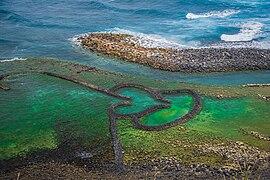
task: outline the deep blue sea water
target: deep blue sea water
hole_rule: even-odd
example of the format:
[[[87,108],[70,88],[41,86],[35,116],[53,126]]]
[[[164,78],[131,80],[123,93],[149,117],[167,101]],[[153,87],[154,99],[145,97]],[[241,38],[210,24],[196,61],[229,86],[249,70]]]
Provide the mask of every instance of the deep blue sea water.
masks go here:
[[[197,47],[245,47],[270,48],[270,0],[167,0],[149,0],[145,1],[139,0],[47,0],[0,0],[0,59],[8,59],[18,57],[50,57],[75,61],[92,65],[104,69],[112,71],[143,75],[156,78],[171,80],[195,82],[211,84],[270,83],[270,75],[269,71],[257,72],[244,72],[221,74],[211,74],[206,76],[198,75],[185,75],[178,73],[163,72],[139,65],[122,62],[114,59],[96,56],[95,54],[87,53],[75,45],[71,40],[75,35],[89,32],[106,31],[125,32],[149,38],[155,42],[160,46],[167,46],[176,45],[182,48]]]

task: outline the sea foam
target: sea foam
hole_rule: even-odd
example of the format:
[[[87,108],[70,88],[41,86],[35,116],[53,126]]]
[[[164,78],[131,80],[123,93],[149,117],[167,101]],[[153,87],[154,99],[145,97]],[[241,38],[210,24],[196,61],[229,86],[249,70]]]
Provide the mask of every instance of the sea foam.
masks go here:
[[[26,58],[22,58],[14,57],[16,58],[8,59],[0,59],[0,63],[3,62],[17,61],[28,60]]]
[[[196,13],[188,13],[186,16],[187,19],[193,19],[206,18],[213,17],[222,18],[236,14],[240,12],[240,10],[226,9],[228,10],[220,11],[212,11],[204,13],[194,14]]]
[[[114,28],[110,31],[108,32],[112,33],[116,33],[132,35],[133,37],[129,39],[133,42],[143,47],[148,48],[170,48],[177,49],[186,47],[187,46],[174,41],[156,34],[146,34],[138,32],[136,32],[124,29],[116,28]]]
[[[71,38],[67,39],[76,45],[79,46],[81,45],[81,41],[80,37],[85,37],[89,35],[91,33],[89,32],[90,33],[85,33],[76,35]]]
[[[89,35],[90,34],[99,33],[103,33],[122,34],[127,34],[133,36],[127,40],[129,40],[129,41],[139,45],[140,46],[147,48],[171,48],[176,49],[188,47],[186,46],[174,41],[156,34],[146,34],[138,32],[128,30],[119,28],[112,28],[112,29],[105,31],[96,32],[92,32],[76,35],[68,40],[72,41],[75,45],[80,46],[81,44],[81,42],[80,37],[84,37]]]
[[[241,28],[239,33],[231,35],[226,34],[222,34],[220,38],[224,41],[227,42],[242,42],[251,41],[259,37],[262,31],[261,30],[263,26],[263,24],[259,22],[249,22],[241,25]]]
[[[129,41],[139,45],[146,48],[162,48],[183,49],[187,49],[192,48],[190,49],[213,48],[250,48],[269,49],[270,45],[270,42],[266,41],[261,42],[253,41],[240,41],[238,40],[246,37],[247,40],[249,36],[254,35],[251,37],[255,38],[258,34],[257,33],[261,32],[261,27],[264,26],[260,23],[250,23],[252,22],[240,25],[242,28],[240,33],[233,35],[226,35],[224,34],[221,36],[222,42],[215,43],[209,44],[192,43],[188,44],[181,44],[175,41],[170,38],[166,38],[156,34],[148,34],[132,31],[126,29],[116,28],[109,29],[105,31],[95,32],[91,32],[77,35],[69,39],[74,45],[80,46],[81,42],[80,37],[88,36],[89,34],[98,33],[103,33],[124,34],[128,34],[132,36],[132,37],[128,39]],[[229,41],[230,37],[232,41]]]

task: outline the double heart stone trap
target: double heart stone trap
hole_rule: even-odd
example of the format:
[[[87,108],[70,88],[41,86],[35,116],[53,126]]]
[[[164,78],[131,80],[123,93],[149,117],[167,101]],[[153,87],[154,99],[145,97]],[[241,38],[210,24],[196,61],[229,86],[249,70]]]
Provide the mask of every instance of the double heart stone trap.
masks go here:
[[[187,122],[200,112],[202,108],[202,101],[200,95],[194,91],[189,89],[165,90],[160,90],[151,88],[136,84],[126,83],[119,84],[109,89],[97,86],[88,82],[83,80],[77,79],[71,76],[61,75],[56,73],[40,71],[28,71],[30,72],[25,72],[0,75],[0,80],[2,80],[9,76],[16,75],[21,75],[34,73],[41,74],[61,79],[75,83],[83,86],[95,91],[120,99],[121,101],[113,104],[109,107],[107,111],[109,119],[110,125],[110,131],[113,149],[114,150],[115,162],[116,168],[120,171],[124,171],[123,154],[123,149],[120,141],[117,134],[117,119],[131,119],[132,123],[135,128],[147,131],[160,131]],[[155,126],[151,126],[143,124],[140,120],[145,116],[158,111],[172,107],[171,106],[171,102],[163,97],[166,95],[183,95],[183,94],[191,96],[193,100],[193,105],[191,109],[184,115],[164,124]],[[121,95],[119,91],[125,88],[132,88],[144,91],[150,94],[149,96],[162,103],[148,108],[140,112],[135,113],[123,114],[116,111],[117,108],[121,107],[132,106],[132,100],[130,97]],[[10,88],[4,85],[0,85],[0,89],[8,91]]]

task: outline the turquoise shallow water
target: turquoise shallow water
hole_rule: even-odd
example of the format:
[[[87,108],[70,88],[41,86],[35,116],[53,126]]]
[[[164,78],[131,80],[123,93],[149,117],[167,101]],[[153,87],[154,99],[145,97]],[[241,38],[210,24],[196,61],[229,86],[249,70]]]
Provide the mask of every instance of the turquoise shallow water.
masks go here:
[[[192,76],[175,73],[163,72],[134,64],[120,62],[110,58],[97,57],[96,55],[86,53],[72,43],[70,39],[76,35],[88,32],[107,31],[125,32],[144,36],[149,38],[159,45],[163,46],[176,44],[182,47],[227,46],[235,46],[240,47],[253,46],[263,48],[269,48],[270,17],[269,12],[270,2],[266,0],[239,1],[232,0],[202,1],[198,0],[192,1],[180,0],[158,1],[104,0],[95,0],[91,1],[81,0],[76,1],[68,0],[53,1],[49,0],[42,1],[20,0],[9,1],[3,0],[0,3],[0,59],[8,59],[16,57],[51,57],[79,62],[92,65],[107,70],[146,76],[154,78],[172,80],[209,84],[232,84],[255,83],[269,83],[270,75],[269,71],[250,73],[242,73],[216,74],[208,76]],[[246,42],[228,42],[229,39],[243,40]],[[224,34],[225,40],[220,37]]]

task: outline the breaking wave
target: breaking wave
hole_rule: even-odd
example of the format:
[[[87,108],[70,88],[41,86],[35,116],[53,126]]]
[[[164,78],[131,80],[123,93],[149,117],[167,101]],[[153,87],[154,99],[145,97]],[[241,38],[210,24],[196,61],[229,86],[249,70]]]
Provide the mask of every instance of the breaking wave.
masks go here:
[[[117,33],[124,34],[128,34],[133,36],[134,37],[130,39],[135,43],[143,47],[148,48],[175,48],[173,49],[183,48],[187,46],[185,45],[179,44],[179,43],[169,39],[156,34],[146,34],[138,32],[128,30],[124,29],[116,28],[114,28],[110,31],[108,32],[113,33]]]
[[[106,33],[123,34],[127,34],[132,36],[128,40],[143,47],[148,48],[164,48],[181,49],[185,49],[216,48],[250,48],[269,49],[270,45],[270,41],[250,41],[253,39],[257,38],[261,32],[262,24],[258,22],[250,22],[241,25],[240,33],[232,35],[228,35],[224,34],[221,35],[221,42],[214,43],[208,44],[192,43],[188,44],[185,42],[182,44],[173,40],[172,38],[162,37],[161,35],[153,34],[148,34],[132,31],[126,29],[116,28],[110,29],[106,31],[92,32],[76,35],[68,40],[72,41],[71,42],[77,46],[81,46],[81,41],[79,37],[87,36],[93,33]]]
[[[22,58],[14,57],[16,58],[8,59],[0,59],[0,63],[3,62],[17,61],[28,60],[26,58]]]
[[[222,18],[236,14],[240,12],[240,10],[227,9],[229,10],[219,11],[214,11],[203,13],[196,14],[194,13],[188,13],[186,16],[187,19],[193,19],[206,18],[213,17]]]
[[[146,34],[138,32],[128,30],[119,28],[114,28],[112,29],[107,31],[95,32],[91,32],[78,35],[76,35],[73,37],[69,39],[69,40],[73,42],[74,44],[79,45],[81,44],[79,37],[81,37],[89,35],[91,33],[104,33],[123,34],[127,34],[132,36],[129,40],[143,47],[148,48],[172,48],[174,49],[185,48],[188,46],[180,44],[179,43],[172,40],[168,39],[156,34]]]
[[[220,38],[224,41],[227,42],[242,42],[251,41],[259,37],[262,31],[261,30],[263,26],[263,24],[259,22],[249,22],[241,25],[241,28],[239,33],[231,35],[226,34],[222,34]]]

